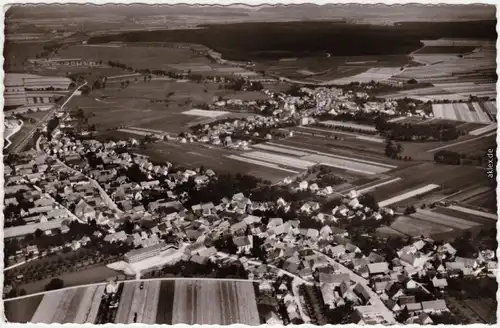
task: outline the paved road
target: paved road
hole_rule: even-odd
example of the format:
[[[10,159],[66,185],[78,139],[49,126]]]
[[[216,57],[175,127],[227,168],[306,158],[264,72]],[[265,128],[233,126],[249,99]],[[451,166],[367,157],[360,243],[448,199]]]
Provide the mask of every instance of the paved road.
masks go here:
[[[21,141],[18,145],[13,148],[13,152],[18,152],[22,150],[26,144],[37,130],[40,127],[53,115],[57,112],[58,109],[63,109],[65,105],[69,102],[79,89],[87,84],[86,80],[84,83],[76,88],[75,89],[61,106],[56,105],[50,110],[47,113],[32,129]]]

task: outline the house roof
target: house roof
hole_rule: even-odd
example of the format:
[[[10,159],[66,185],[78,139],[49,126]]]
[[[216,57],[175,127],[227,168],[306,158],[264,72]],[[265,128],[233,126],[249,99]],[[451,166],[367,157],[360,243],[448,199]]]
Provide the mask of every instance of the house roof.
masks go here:
[[[370,274],[384,273],[389,271],[388,264],[387,262],[379,262],[377,263],[372,263],[367,265],[368,269]]]
[[[421,303],[422,308],[425,312],[425,310],[438,311],[444,311],[448,310],[446,304],[447,303],[443,300],[441,299],[439,300],[425,301]]]
[[[349,274],[345,273],[336,274],[334,273],[328,273],[320,272],[319,275],[319,279],[320,283],[337,283],[339,284],[345,281],[349,282],[350,278]]]

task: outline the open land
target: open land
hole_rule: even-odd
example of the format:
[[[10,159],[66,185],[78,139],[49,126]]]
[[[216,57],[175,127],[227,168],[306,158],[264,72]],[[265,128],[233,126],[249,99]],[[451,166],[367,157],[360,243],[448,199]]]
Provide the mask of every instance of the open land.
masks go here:
[[[133,81],[125,88],[108,86],[104,89],[93,92],[91,96],[77,96],[72,98],[68,105],[72,108],[80,108],[88,115],[92,115],[89,120],[89,124],[95,124],[98,130],[102,130],[131,125],[135,127],[145,128],[175,133],[190,131],[189,127],[190,123],[201,118],[185,115],[185,112],[196,108],[196,104],[213,102],[213,96],[218,96],[231,99],[231,98],[240,99],[240,92],[218,90],[217,83],[200,83],[188,82],[180,83],[174,80],[152,80],[151,82]],[[249,92],[245,96],[250,99],[264,99],[268,98],[263,93],[255,92]]]
[[[68,272],[63,274],[58,277],[64,281],[66,287],[102,282],[109,278],[118,277],[124,276],[116,271],[112,270],[108,268],[104,265],[99,265],[82,271]],[[41,292],[43,291],[46,284],[48,284],[53,277],[52,277],[30,283],[19,286],[26,290],[27,294],[31,294]]]

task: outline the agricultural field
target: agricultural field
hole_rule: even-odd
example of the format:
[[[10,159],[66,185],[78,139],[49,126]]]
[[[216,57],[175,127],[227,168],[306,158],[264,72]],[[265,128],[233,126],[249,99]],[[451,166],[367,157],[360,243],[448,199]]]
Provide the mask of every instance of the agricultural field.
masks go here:
[[[414,53],[415,54],[436,54],[434,53],[443,54],[447,54],[445,53],[454,54],[460,54],[472,52],[472,51],[478,47],[474,46],[470,46],[465,45],[457,46],[451,45],[453,46],[437,46],[427,45],[422,48]]]
[[[65,49],[60,50],[59,55],[62,58],[80,58],[97,61],[101,60],[106,64],[109,60],[121,63],[138,69],[151,69],[149,70],[159,69],[168,70],[170,65],[194,63],[199,64],[210,64],[209,60],[196,54],[188,49],[170,47],[162,46],[164,47],[141,46],[140,44],[128,45],[123,45],[114,47],[91,45],[75,45],[69,46]]]
[[[125,282],[120,283],[122,289],[114,318],[114,323],[128,324],[133,323],[136,316],[136,323],[149,324],[175,324],[179,323],[194,324],[219,324],[223,325],[239,323],[249,325],[260,325],[253,283],[249,281],[211,280],[182,279],[178,280],[167,280],[153,279],[140,282]],[[105,284],[95,285],[47,292],[36,296],[30,296],[5,302],[6,316],[9,322],[58,323],[75,323],[79,324],[90,323],[97,323],[99,314],[102,309],[102,299],[105,289]],[[142,282],[144,287],[140,288]]]
[[[140,290],[140,284],[136,282],[124,283],[124,285],[115,320],[115,323],[120,324],[124,324],[133,323],[134,315],[137,312],[137,322],[145,324],[155,324],[156,322],[158,306],[160,306],[159,301],[162,281],[158,280],[144,281],[144,288]]]
[[[402,55],[382,55],[380,56],[349,56],[313,57],[297,58],[292,61],[268,61],[258,62],[256,66],[256,70],[262,70],[269,74],[285,78],[301,80],[305,82],[324,84],[328,84],[335,83],[344,84],[344,79],[348,79],[353,76],[361,77],[364,80],[369,79],[368,82],[372,80],[377,80],[386,76],[385,72],[389,69],[392,73],[392,68],[397,68],[397,71],[409,62],[408,56]]]
[[[86,115],[90,115],[88,124],[95,124],[98,131],[123,126],[132,125],[136,127],[158,130],[175,133],[190,131],[189,126],[191,122],[201,118],[183,114],[183,112],[191,110],[199,103],[212,103],[214,96],[233,98],[239,97],[239,93],[228,90],[218,90],[218,85],[214,83],[200,84],[188,81],[181,83],[174,80],[153,80],[147,83],[141,80],[137,82],[133,81],[125,88],[111,85],[105,88],[94,91],[88,96],[74,96],[68,104],[70,108],[81,108]],[[252,98],[267,97],[262,93],[255,92],[245,96]]]
[[[494,122],[495,118],[489,112],[485,111],[484,107],[478,102],[473,102],[471,103],[460,103],[438,104],[432,104],[433,113],[435,118],[468,122],[490,124],[488,123]]]
[[[371,161],[396,167],[408,165],[408,163],[395,160],[387,157],[384,152],[385,144],[381,142],[368,141],[360,138],[361,135],[352,133],[345,133],[341,131],[303,127],[293,128],[295,135],[289,138],[273,141],[267,144],[278,145],[284,148],[295,149],[302,151],[306,150],[306,152],[327,155],[331,154],[341,156],[358,159],[364,161]],[[341,139],[334,139],[335,135]]]
[[[82,271],[68,272],[57,277],[64,280],[66,287],[76,286],[85,284],[98,283],[105,281],[109,278],[118,277],[124,277],[118,272],[110,269],[105,266],[107,265],[98,265]],[[43,292],[46,284],[49,283],[52,278],[46,278],[46,279],[24,284],[19,287],[26,290],[27,294],[31,294],[41,292]],[[36,264],[33,260],[34,264]]]
[[[383,201],[426,186],[431,182],[441,187],[426,194],[431,196],[442,195],[443,198],[469,186],[471,181],[475,181],[477,184],[488,185],[489,181],[486,176],[484,170],[470,166],[466,167],[462,166],[440,165],[429,162],[411,165],[411,167],[394,170],[388,173],[394,178],[399,177],[401,179],[392,183],[378,187],[376,193],[378,200]],[[414,196],[393,204],[394,206],[398,205],[415,203],[422,200],[422,196]]]
[[[215,324],[224,325],[233,324],[260,325],[253,285],[251,282],[215,281],[177,280],[175,283],[175,288],[172,324]]]
[[[286,169],[286,170],[277,165],[273,166],[268,163],[252,162],[245,160],[241,160],[241,153],[236,151],[219,147],[202,144],[185,144],[170,142],[162,142],[149,145],[146,149],[136,149],[134,152],[147,155],[154,161],[164,162],[168,161],[187,168],[196,168],[202,166],[212,169],[219,173],[242,173],[249,174],[276,183],[287,177],[295,174],[295,169],[293,173]]]
[[[413,197],[421,195],[429,192],[440,187],[439,185],[433,184],[429,184],[427,185],[426,185],[416,189],[410,190],[401,194],[385,200],[378,203],[379,207],[386,207],[394,204],[399,203]]]
[[[329,81],[324,81],[324,83],[339,85],[345,85],[349,84],[353,82],[365,83],[369,83],[372,81],[379,82],[388,80],[395,75],[401,71],[401,67],[378,67],[376,68],[370,68],[365,72],[355,75],[338,79],[334,79]]]
[[[405,235],[414,237],[421,236],[429,237],[434,235],[441,234],[449,233],[453,232],[453,229],[441,225],[437,223],[433,223],[428,221],[423,221],[412,217],[406,216],[400,216],[391,224],[390,229],[394,230]]]
[[[438,147],[434,147],[427,151],[433,153],[437,151],[442,149],[447,150],[468,154],[477,153],[482,153],[486,156],[487,149],[492,148],[496,148],[496,132],[492,132],[479,136],[468,136],[461,140],[453,142],[448,143]]]
[[[18,299],[13,301],[3,300],[5,317],[8,322],[15,323],[28,323],[31,319],[35,313],[39,305],[44,297],[44,295],[37,295]]]

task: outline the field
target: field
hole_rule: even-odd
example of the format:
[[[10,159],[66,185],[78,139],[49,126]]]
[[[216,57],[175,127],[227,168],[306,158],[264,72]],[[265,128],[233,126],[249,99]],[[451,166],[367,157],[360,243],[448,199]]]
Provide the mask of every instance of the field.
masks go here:
[[[476,49],[476,46],[469,46],[466,45],[462,46],[425,46],[421,49],[414,53],[417,54],[433,54],[437,53],[440,54],[442,53],[459,54],[471,52],[475,49]]]
[[[253,283],[249,281],[209,280],[184,279],[176,280],[144,280],[144,289],[140,288],[140,282],[131,282],[121,283],[123,287],[113,323],[132,324],[137,313],[136,322],[146,324],[174,324],[178,323],[195,324],[233,324],[238,323],[250,325],[260,325],[255,297]],[[75,288],[49,292],[35,296],[30,296],[5,302],[6,316],[10,322],[59,323],[94,324],[97,320],[98,314],[102,310],[101,301],[105,288],[104,284]]]
[[[13,301],[4,301],[4,310],[5,316],[8,322],[17,323],[26,323],[30,321],[38,307],[44,297],[43,295],[37,295],[35,296],[28,297]]]
[[[377,199],[384,200],[418,189],[427,185],[431,182],[442,187],[428,194],[433,197],[440,194],[442,198],[469,186],[473,180],[475,184],[488,185],[489,181],[486,176],[484,170],[473,167],[442,165],[431,163],[419,163],[407,168],[402,168],[389,172],[390,176],[402,178],[392,183],[378,187],[376,193]],[[414,196],[393,204],[401,206],[421,201],[428,196]]]
[[[390,228],[406,235],[413,236],[411,237],[424,236],[429,237],[436,234],[451,233],[453,229],[443,226],[439,224],[426,221],[419,220],[412,217],[404,216],[400,216],[391,224]]]
[[[223,325],[234,324],[259,325],[260,323],[256,303],[253,284],[249,282],[207,281],[193,281],[179,280],[175,282],[175,288],[172,324],[216,324]]]
[[[438,147],[434,147],[428,150],[428,152],[435,152],[439,150],[444,149],[461,153],[466,153],[468,154],[480,152],[486,154],[486,150],[490,148],[496,148],[496,132],[492,132],[479,136],[469,136],[461,140],[453,142],[448,143],[444,145]]]
[[[99,265],[82,271],[68,272],[58,277],[64,281],[67,287],[93,283],[97,283],[102,282],[109,278],[114,277],[121,276],[121,274],[108,268],[104,265]],[[53,278],[48,278],[31,283],[29,283],[19,286],[26,290],[27,294],[31,294],[41,292],[43,291],[46,284],[50,282]]]
[[[296,174],[287,169],[285,170],[278,166],[260,165],[239,160],[231,157],[236,156],[240,157],[241,153],[236,151],[219,147],[202,144],[184,144],[169,142],[162,142],[149,145],[147,149],[138,149],[133,151],[149,156],[153,160],[161,162],[168,161],[187,168],[196,168],[202,165],[207,168],[211,168],[220,174],[223,173],[243,173],[252,175],[276,183],[287,177]]]
[[[88,96],[74,96],[68,104],[70,108],[81,108],[87,115],[91,115],[88,124],[95,124],[98,131],[128,125],[138,127],[176,133],[189,131],[189,123],[205,117],[194,117],[183,113],[190,110],[198,104],[203,103],[212,103],[214,95],[229,98],[239,98],[241,93],[223,90],[218,90],[218,84],[214,83],[199,84],[192,82],[186,82],[180,83],[174,80],[153,80],[147,83],[140,80],[137,82],[133,81],[123,89],[118,85],[111,85],[103,89],[97,90]],[[255,92],[249,92],[246,97],[252,99],[261,99],[266,97],[263,93]]]
[[[193,64],[206,65],[210,63],[207,59],[194,53],[188,49],[177,48],[164,46],[160,47],[143,46],[138,44],[129,46],[125,45],[117,47],[80,45],[68,46],[68,48],[61,50],[59,54],[60,58],[84,58],[88,60],[92,60],[97,61],[101,60],[106,64],[109,60],[121,63],[139,69],[151,69],[149,70],[160,69],[167,70],[171,68],[171,65],[175,65],[192,63]]]
[[[461,103],[439,104],[433,104],[432,107],[433,113],[436,118],[453,120],[487,124],[495,121],[495,117],[485,110],[485,109],[480,103],[476,102],[470,103]]]
[[[159,280],[153,280],[144,282],[144,288],[140,290],[139,284],[135,282],[125,283],[118,308],[115,320],[115,323],[120,324],[124,324],[133,323],[134,314],[137,313],[137,322],[145,324],[156,324],[157,310],[160,305],[159,301],[160,295],[160,286],[163,282]]]
[[[433,184],[429,184],[413,190],[411,190],[380,202],[377,204],[381,207],[385,207],[393,204],[398,203],[407,199],[412,198],[419,195],[424,194],[440,187],[439,185]]]
[[[298,58],[293,61],[259,61],[256,66],[256,70],[262,70],[271,75],[292,79],[299,80],[310,83],[325,84],[337,83],[342,84],[354,75],[359,79],[368,81],[384,79],[388,73],[392,72],[392,68],[397,68],[397,72],[403,66],[409,62],[408,56],[402,55],[382,55],[380,56],[350,56],[312,57]],[[389,77],[393,75],[389,73]]]

